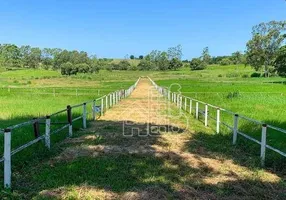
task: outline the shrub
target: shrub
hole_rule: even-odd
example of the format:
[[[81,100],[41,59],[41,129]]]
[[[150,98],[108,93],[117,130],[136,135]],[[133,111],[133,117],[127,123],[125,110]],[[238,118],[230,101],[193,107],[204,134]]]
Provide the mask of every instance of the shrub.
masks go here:
[[[236,92],[229,92],[227,95],[228,100],[229,99],[238,98],[240,95],[239,91],[234,91]]]
[[[182,67],[183,65],[183,64],[178,58],[174,58],[170,60],[169,65],[169,69],[174,70],[176,70]]]
[[[227,72],[226,77],[231,78],[239,77],[240,75],[240,74],[236,72],[231,72],[233,73],[228,73]]]
[[[118,70],[128,70],[128,67],[129,69],[131,65],[130,62],[127,61],[127,60],[123,60],[121,61],[117,64],[118,68]]]
[[[275,60],[274,64],[275,68],[277,71],[279,75],[284,76],[286,75],[286,45],[282,47],[281,47],[278,52],[278,54]]]
[[[248,78],[250,76],[248,74],[244,74],[243,73],[242,78]]]
[[[223,66],[232,64],[232,61],[228,58],[223,58],[220,62],[221,66],[222,64]]]
[[[221,74],[219,74],[218,77],[223,77],[223,75]]]
[[[251,74],[251,77],[261,77],[261,73],[257,72],[255,72]]]
[[[79,73],[88,73],[90,68],[90,66],[88,64],[84,63],[79,63],[81,64],[76,64],[75,67]]]
[[[128,71],[129,70],[134,71],[138,70],[138,69],[137,65],[133,64],[129,67]]]
[[[145,70],[151,70],[155,68],[155,66],[153,62],[146,60],[141,60],[137,67],[138,67],[138,69],[142,71]]]
[[[206,63],[201,60],[202,59],[197,58],[193,58],[190,63],[190,66],[191,70],[202,70],[206,68]]]

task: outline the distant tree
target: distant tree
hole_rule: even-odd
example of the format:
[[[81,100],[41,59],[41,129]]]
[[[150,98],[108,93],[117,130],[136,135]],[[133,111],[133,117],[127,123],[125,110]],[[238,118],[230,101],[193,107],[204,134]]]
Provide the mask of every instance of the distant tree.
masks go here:
[[[241,64],[243,61],[243,54],[240,53],[242,52],[237,51],[233,53],[232,54],[231,59],[233,64],[238,65],[236,64]]]
[[[140,60],[144,59],[144,57],[145,56],[141,55],[139,57]]]
[[[178,46],[168,48],[167,53],[169,61],[170,60],[174,58],[178,58],[176,59],[181,60],[183,54],[182,53],[182,46],[180,45],[176,45]]]
[[[68,76],[72,75],[76,75],[77,73],[77,69],[75,68],[71,62],[69,62],[61,64],[60,68],[61,70],[61,74],[64,75],[70,75]]]
[[[280,48],[277,54],[277,56],[274,63],[275,70],[277,71],[279,75],[286,76],[286,46],[284,46]]]
[[[209,53],[209,48],[207,47],[206,46],[203,50],[202,55],[202,59],[204,63],[209,64],[211,63],[211,57]]]
[[[159,70],[164,71],[169,69],[169,63],[168,56],[166,52],[161,52],[155,62],[156,66]]]
[[[135,57],[134,55],[130,55],[130,59],[132,60],[136,58]]]
[[[178,58],[174,58],[170,60],[169,65],[169,69],[174,70],[176,70],[182,67],[183,65],[183,64]]]
[[[206,63],[202,60],[199,58],[193,58],[190,63],[190,66],[191,70],[202,70],[206,68]]]
[[[88,64],[84,63],[79,63],[81,64],[76,64],[75,67],[77,70],[77,72],[82,73],[86,73],[90,72],[90,66]]]
[[[286,32],[286,21],[273,21],[266,23],[262,23],[253,27],[252,34],[252,39],[248,41],[247,46],[247,63],[254,67],[257,71],[264,67],[265,75],[267,77],[269,65],[270,66],[274,64],[275,58],[279,49],[282,45],[286,37],[285,30]]]
[[[20,55],[20,51],[18,47],[16,45],[10,44],[3,44],[2,46],[1,44],[0,52],[2,59],[3,64],[7,67],[20,67],[21,65]]]

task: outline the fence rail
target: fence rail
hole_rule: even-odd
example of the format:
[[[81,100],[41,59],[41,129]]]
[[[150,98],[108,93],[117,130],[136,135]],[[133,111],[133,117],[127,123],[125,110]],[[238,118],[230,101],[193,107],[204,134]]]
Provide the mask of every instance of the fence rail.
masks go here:
[[[195,111],[194,115],[196,119],[199,119],[199,114],[202,114],[204,117],[204,122],[205,126],[208,126],[208,120],[211,119],[216,121],[216,132],[220,134],[220,125],[222,125],[229,129],[233,132],[233,139],[232,143],[235,145],[236,144],[238,135],[243,136],[243,137],[260,145],[261,146],[260,155],[261,161],[261,165],[264,166],[265,162],[265,153],[267,148],[279,154],[284,157],[286,157],[286,153],[274,147],[267,144],[267,130],[272,129],[282,133],[286,134],[286,130],[263,122],[258,120],[253,119],[219,107],[207,103],[193,98],[182,95],[179,93],[173,92],[166,88],[158,86],[150,77],[148,77],[151,82],[156,89],[164,96],[165,96],[167,100],[172,102],[176,104],[178,108],[192,114],[193,111]],[[260,126],[261,130],[261,139],[260,141],[246,134],[239,130],[238,123],[239,125],[239,119],[242,119]],[[229,124],[221,120],[221,116],[222,112],[227,114],[233,117],[233,124]],[[208,108],[210,107],[216,110],[216,116],[214,117],[209,115]],[[200,104],[204,106],[203,110],[199,108]],[[187,104],[189,104],[189,111],[187,108]],[[195,105],[193,108],[193,103]]]
[[[82,120],[82,128],[85,129],[87,125],[87,121],[88,111],[87,107],[90,103],[91,105],[92,120],[96,120],[97,113],[99,116],[103,116],[107,110],[118,104],[120,100],[129,96],[136,88],[140,78],[136,82],[126,90],[123,89],[115,91],[96,99],[72,106],[68,105],[66,108],[51,114],[45,117],[35,118],[31,120],[18,124],[10,126],[4,129],[0,129],[0,134],[4,134],[4,155],[0,158],[0,162],[4,162],[4,188],[11,188],[11,156],[44,139],[45,146],[49,149],[51,144],[50,136],[68,128],[68,137],[71,137],[73,134],[73,122],[80,120]],[[35,139],[13,149],[11,147],[11,139],[13,136],[13,131],[33,124]],[[55,122],[51,121],[52,118],[60,114],[63,114],[66,113],[66,121],[62,122]],[[74,108],[82,108],[82,114],[74,118],[73,119],[72,112]],[[39,129],[39,124],[45,124],[45,129],[44,134],[40,136]],[[64,125],[54,130],[51,130],[51,124]],[[97,102],[99,102],[99,106],[97,106]]]

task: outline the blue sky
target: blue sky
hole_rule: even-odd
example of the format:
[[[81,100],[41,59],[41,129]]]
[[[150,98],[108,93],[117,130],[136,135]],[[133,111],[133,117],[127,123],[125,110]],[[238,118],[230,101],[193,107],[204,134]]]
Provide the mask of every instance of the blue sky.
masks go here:
[[[123,58],[126,54],[145,55],[154,49],[165,50],[169,47],[181,44],[183,48],[184,58],[189,59],[200,55],[203,48],[208,46],[212,55],[226,55],[238,50],[244,51],[246,42],[250,39],[252,25],[273,20],[286,20],[286,1],[282,0],[184,0],[146,0],[142,1],[130,0],[58,0],[36,1],[32,0],[20,1],[11,0],[7,1],[2,0],[0,4],[0,43],[13,43],[19,45],[29,45],[42,48],[44,47],[83,50],[101,57]]]

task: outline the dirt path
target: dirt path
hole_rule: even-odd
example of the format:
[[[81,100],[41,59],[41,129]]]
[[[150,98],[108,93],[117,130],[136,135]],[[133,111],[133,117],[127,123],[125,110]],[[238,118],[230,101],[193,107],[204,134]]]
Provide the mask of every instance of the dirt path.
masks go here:
[[[278,185],[280,178],[274,174],[267,172],[254,170],[236,163],[231,159],[219,154],[214,155],[206,150],[206,145],[193,136],[199,134],[188,127],[182,117],[177,116],[176,108],[172,106],[171,112],[168,104],[151,85],[148,79],[142,79],[131,96],[125,99],[108,111],[99,120],[92,122],[87,130],[81,133],[81,137],[69,139],[63,142],[63,151],[57,156],[49,161],[53,166],[64,162],[68,170],[74,162],[81,167],[80,173],[85,172],[86,176],[72,171],[73,175],[83,177],[83,182],[79,181],[73,189],[77,192],[79,200],[88,197],[102,199],[222,199],[279,199],[279,195],[286,190]],[[64,186],[53,189],[42,191],[40,196],[51,196],[56,195],[62,197],[68,196],[70,189]],[[88,166],[80,164],[89,162]],[[93,174],[89,170],[94,170]]]

